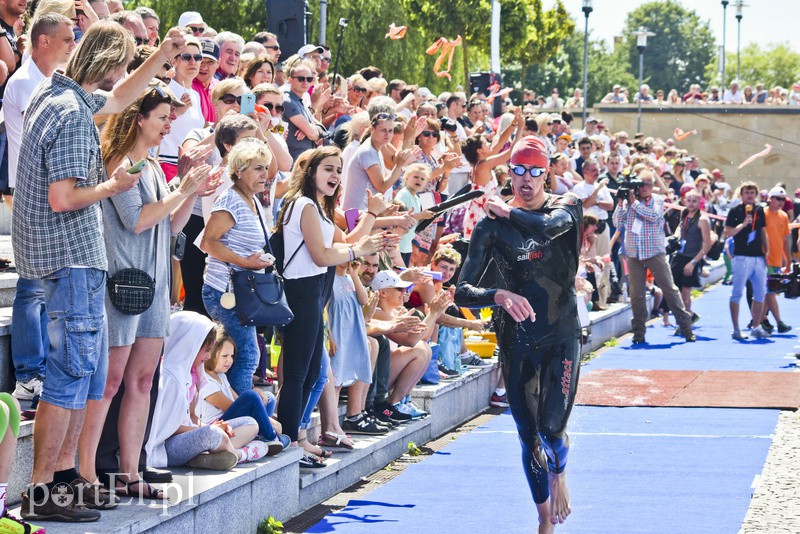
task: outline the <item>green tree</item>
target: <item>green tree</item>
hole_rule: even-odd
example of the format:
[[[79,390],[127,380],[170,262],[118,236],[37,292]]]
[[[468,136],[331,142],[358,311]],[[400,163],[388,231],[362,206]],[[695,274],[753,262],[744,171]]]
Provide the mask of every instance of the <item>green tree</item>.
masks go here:
[[[140,5],[150,7],[155,10],[161,20],[161,30],[162,36],[170,28],[176,26],[180,15],[186,11],[196,11],[202,14],[204,21],[211,27],[219,31],[232,31],[241,35],[247,40],[257,32],[266,30],[266,6],[263,0],[238,0],[234,2],[221,2],[213,0],[125,0],[126,8],[133,9]]]
[[[693,83],[701,83],[705,78],[705,70],[715,53],[714,37],[710,30],[708,21],[702,21],[695,11],[685,8],[675,0],[660,0],[643,4],[628,14],[623,32],[630,67],[628,71],[638,79],[639,56],[636,45],[636,38],[632,33],[640,27],[644,27],[657,34],[647,40],[647,49],[644,55],[644,75],[653,89],[663,89],[667,91],[674,89],[683,90]]]
[[[800,53],[793,51],[788,43],[778,43],[762,47],[757,44],[749,44],[741,50],[741,76],[740,89],[745,85],[750,85],[754,87],[756,83],[763,82],[766,88],[771,88],[777,86],[787,88],[800,79]],[[706,80],[710,86],[719,83],[718,73],[719,69],[719,60],[715,57],[708,65],[706,69]],[[737,76],[737,63],[736,52],[726,54],[726,80],[734,80]]]

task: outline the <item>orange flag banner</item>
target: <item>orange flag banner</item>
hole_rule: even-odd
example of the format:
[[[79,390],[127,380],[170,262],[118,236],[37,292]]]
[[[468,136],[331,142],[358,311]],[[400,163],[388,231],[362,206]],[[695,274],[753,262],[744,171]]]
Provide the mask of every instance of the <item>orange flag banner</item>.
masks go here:
[[[435,55],[437,52],[441,54],[436,60],[433,69],[434,73],[439,77],[445,77],[451,79],[449,72],[452,64],[455,47],[462,45],[462,39],[460,35],[454,40],[449,40],[443,37],[438,38],[426,51],[427,55]],[[445,61],[447,61],[447,65],[445,69],[441,68]]]
[[[407,26],[397,26],[396,27],[394,23],[390,23],[389,31],[385,37],[394,40],[399,40],[404,38],[407,30]]]

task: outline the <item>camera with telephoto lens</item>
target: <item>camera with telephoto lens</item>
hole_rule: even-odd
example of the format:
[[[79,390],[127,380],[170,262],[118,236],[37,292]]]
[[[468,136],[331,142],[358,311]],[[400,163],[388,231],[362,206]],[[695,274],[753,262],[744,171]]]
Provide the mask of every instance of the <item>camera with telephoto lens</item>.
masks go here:
[[[639,189],[643,184],[642,180],[637,177],[637,175],[632,174],[625,177],[624,181],[620,182],[617,190],[615,199],[617,202],[628,199],[629,192],[633,192],[635,197],[638,193]]]
[[[790,272],[786,273],[776,273],[768,275],[767,284],[768,290],[775,293],[784,293],[785,298],[794,299],[800,297],[800,264],[794,262],[791,267]]]
[[[449,132],[457,132],[457,123],[452,119],[448,117],[442,117],[440,120],[440,124],[442,129]]]
[[[666,238],[665,247],[665,251],[666,255],[670,255],[677,252],[681,249],[681,244],[679,238],[673,235]]]

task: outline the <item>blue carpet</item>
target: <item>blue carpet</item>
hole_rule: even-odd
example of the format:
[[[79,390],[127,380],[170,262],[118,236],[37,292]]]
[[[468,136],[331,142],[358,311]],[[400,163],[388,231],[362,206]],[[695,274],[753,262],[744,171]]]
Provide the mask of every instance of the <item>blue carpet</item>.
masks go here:
[[[729,533],[737,533],[746,512],[754,476],[761,472],[779,412],[772,410],[689,409],[673,408],[602,408],[581,406],[574,409],[570,424],[571,440],[569,479],[573,513],[556,532],[616,533]],[[307,532],[366,533],[494,532],[500,533],[535,532],[536,512],[520,466],[520,450],[512,417],[507,412],[450,444],[433,456],[410,466],[401,475],[337,513],[330,514]]]
[[[697,339],[696,343],[687,343],[680,337],[673,335],[676,327],[668,328],[663,327],[660,319],[651,323],[646,332],[647,344],[633,346],[631,336],[624,337],[618,346],[605,350],[601,355],[584,366],[584,373],[594,369],[712,370],[731,371],[795,371],[800,363],[794,354],[800,352],[797,348],[799,328],[761,340],[736,341],[731,338],[731,327],[729,305],[731,287],[718,285],[693,302],[693,310],[702,317],[694,329]],[[782,318],[790,324],[800,318],[800,299],[792,300],[778,297]],[[740,326],[746,326],[750,316],[743,297],[740,315]],[[675,324],[674,317],[670,321]]]

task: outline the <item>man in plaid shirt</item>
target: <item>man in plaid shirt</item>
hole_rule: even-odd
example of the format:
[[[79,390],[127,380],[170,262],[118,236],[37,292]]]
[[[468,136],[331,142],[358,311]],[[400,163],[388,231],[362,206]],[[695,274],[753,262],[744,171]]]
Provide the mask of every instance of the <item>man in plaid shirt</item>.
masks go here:
[[[696,338],[693,332],[691,315],[686,312],[678,290],[674,283],[665,251],[664,212],[664,196],[652,193],[655,175],[650,169],[640,171],[641,187],[635,192],[630,190],[628,200],[618,199],[616,208],[613,214],[613,221],[616,228],[624,229],[626,258],[629,275],[629,289],[633,314],[632,327],[634,335],[633,344],[645,344],[646,321],[649,317],[646,301],[646,271],[650,268],[657,286],[662,289],[665,301],[676,318],[680,333],[687,341],[694,342]]]
[[[140,95],[165,61],[181,51],[184,42],[178,30],[171,30],[158,51],[120,85],[135,48],[132,36],[123,26],[111,21],[99,21],[89,28],[68,62],[64,74],[57,73],[37,86],[25,114],[20,150],[12,228],[14,254],[20,276],[31,279],[43,279],[50,343],[46,359],[46,374],[36,418],[32,483],[22,500],[21,514],[25,519],[82,522],[99,520],[99,509],[113,508],[117,504],[115,496],[101,490],[97,480],[85,480],[75,470],[75,453],[88,403],[103,399],[108,365],[107,328],[105,310],[106,257],[100,201],[136,186],[140,173],[128,174],[125,167],[109,170],[106,178],[93,114],[120,113]]]

